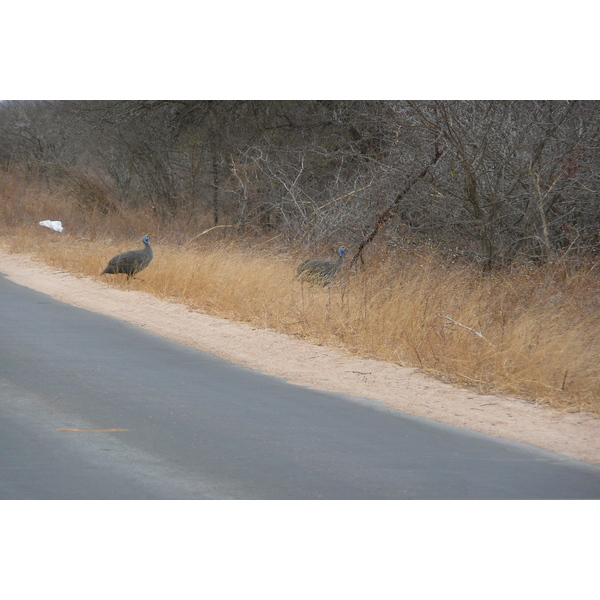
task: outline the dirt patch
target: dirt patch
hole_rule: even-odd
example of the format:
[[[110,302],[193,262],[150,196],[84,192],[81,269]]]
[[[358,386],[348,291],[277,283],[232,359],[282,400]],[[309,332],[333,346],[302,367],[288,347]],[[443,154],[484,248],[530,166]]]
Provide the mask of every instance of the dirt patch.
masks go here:
[[[368,398],[404,412],[495,436],[528,443],[578,459],[600,465],[600,420],[584,413],[565,413],[509,397],[479,394],[440,382],[418,371],[379,361],[348,356],[336,349],[310,344],[277,332],[258,329],[248,325],[210,316],[143,292],[113,288],[107,281],[76,277],[66,272],[56,270],[27,256],[0,252],[0,271],[11,281],[49,295],[64,302],[126,321],[169,339],[267,374],[284,378],[293,383],[313,388]]]

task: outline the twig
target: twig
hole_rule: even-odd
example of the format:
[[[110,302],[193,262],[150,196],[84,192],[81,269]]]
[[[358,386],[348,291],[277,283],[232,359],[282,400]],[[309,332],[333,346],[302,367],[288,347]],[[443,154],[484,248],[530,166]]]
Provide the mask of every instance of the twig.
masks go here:
[[[563,391],[565,390],[565,386],[568,373],[568,368],[567,368],[564,375],[562,383],[561,390]]]
[[[321,210],[331,204],[347,197],[349,197],[353,195],[370,187],[373,184],[369,184],[369,185],[363,187],[352,191],[332,200],[329,202],[318,207],[318,210]]]
[[[186,245],[192,242],[196,239],[205,234],[215,229],[222,228],[237,228],[240,226],[238,225],[216,225],[205,230],[190,239],[186,241]]]
[[[485,341],[492,346],[496,346],[486,338],[482,333],[477,331],[472,328],[462,324],[456,321],[450,317],[446,315],[438,315],[438,317],[443,318],[449,321],[453,324],[463,328],[473,333]]]

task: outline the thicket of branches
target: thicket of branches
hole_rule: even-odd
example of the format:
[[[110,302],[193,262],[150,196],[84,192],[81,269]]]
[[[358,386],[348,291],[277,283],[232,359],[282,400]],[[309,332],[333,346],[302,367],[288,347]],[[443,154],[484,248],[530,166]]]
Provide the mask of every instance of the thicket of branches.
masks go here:
[[[201,229],[217,225],[234,226],[235,235],[267,232],[276,234],[289,243],[307,245],[344,243],[356,249],[354,259],[376,239],[391,245],[428,242],[480,262],[485,269],[523,259],[543,261],[558,254],[576,255],[597,252],[600,244],[600,135],[598,102],[550,101],[88,101],[84,102],[5,102],[0,105],[0,161],[6,168],[16,165],[39,177],[64,184],[83,207],[109,212],[148,203],[165,220],[185,215]]]

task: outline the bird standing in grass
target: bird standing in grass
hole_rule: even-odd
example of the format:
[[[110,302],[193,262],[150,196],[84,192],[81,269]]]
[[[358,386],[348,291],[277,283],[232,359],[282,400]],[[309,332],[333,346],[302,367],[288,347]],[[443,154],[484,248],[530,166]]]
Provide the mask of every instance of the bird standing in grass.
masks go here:
[[[153,252],[149,242],[149,235],[145,235],[142,239],[145,248],[124,252],[113,257],[109,262],[106,268],[101,274],[126,274],[128,280],[135,275],[148,266],[153,257]]]
[[[338,251],[338,257],[337,261],[308,260],[299,265],[297,272],[297,276],[300,280],[325,286],[331,283],[335,278],[342,264],[344,256],[346,253],[346,248],[342,247]]]

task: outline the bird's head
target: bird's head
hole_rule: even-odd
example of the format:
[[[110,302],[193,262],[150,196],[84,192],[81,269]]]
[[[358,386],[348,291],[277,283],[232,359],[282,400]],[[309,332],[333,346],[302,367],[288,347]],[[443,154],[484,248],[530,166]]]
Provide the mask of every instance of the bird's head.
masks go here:
[[[142,242],[146,245],[148,245],[150,237],[149,235],[145,235],[142,239]]]
[[[341,258],[342,257],[346,254],[347,251],[345,247],[341,247],[340,249],[339,247],[338,254]]]

